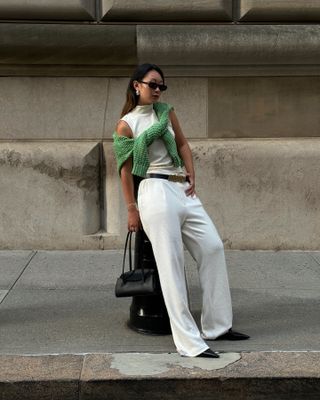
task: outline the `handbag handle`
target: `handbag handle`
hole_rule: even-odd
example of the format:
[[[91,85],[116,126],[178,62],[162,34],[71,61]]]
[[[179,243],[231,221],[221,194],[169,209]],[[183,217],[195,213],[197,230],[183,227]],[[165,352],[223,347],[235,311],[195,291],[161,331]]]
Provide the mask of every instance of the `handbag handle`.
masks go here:
[[[133,274],[132,263],[132,248],[131,244],[132,240],[132,236],[133,232],[132,231],[128,231],[125,243],[124,253],[122,267],[122,274],[124,274],[126,257],[127,249],[129,252],[129,272],[132,272]],[[142,264],[141,272],[142,270],[142,279],[145,280],[144,268]]]
[[[122,267],[122,274],[124,274],[125,265],[126,255],[128,247],[129,247],[129,267],[129,271],[132,271],[132,254],[131,249],[132,233],[133,232],[129,231],[126,238],[124,251]],[[129,246],[128,245],[129,243]]]

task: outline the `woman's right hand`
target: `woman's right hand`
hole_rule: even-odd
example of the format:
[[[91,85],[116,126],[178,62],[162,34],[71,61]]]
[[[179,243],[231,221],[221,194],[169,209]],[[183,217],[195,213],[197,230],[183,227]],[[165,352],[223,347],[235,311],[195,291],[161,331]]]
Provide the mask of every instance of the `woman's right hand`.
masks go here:
[[[136,208],[129,209],[128,212],[128,230],[134,232],[136,232],[142,229],[139,212],[137,208],[135,207]]]

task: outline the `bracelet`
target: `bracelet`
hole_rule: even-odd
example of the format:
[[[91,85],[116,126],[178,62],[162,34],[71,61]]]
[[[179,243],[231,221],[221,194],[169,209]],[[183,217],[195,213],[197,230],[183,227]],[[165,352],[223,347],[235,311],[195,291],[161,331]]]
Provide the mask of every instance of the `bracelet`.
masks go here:
[[[133,203],[129,203],[127,206],[128,211],[131,207],[132,208],[133,205],[135,209],[138,210],[137,203],[135,202],[131,202]]]

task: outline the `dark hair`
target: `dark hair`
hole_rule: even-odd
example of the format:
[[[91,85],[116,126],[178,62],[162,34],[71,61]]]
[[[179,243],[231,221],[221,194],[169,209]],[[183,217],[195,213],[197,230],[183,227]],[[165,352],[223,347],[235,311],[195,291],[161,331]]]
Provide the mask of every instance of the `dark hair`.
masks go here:
[[[147,73],[153,70],[157,71],[160,75],[164,83],[164,75],[161,69],[156,64],[145,63],[138,66],[132,75],[129,82],[126,95],[126,101],[124,105],[122,110],[121,117],[128,113],[136,107],[138,103],[139,96],[137,96],[136,92],[133,86],[133,81],[142,81]]]

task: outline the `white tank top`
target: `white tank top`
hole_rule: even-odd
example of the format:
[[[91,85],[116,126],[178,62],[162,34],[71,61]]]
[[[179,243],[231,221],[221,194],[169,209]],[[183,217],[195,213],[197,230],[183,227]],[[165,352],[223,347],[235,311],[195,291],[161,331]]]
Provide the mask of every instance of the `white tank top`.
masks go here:
[[[148,153],[150,164],[147,173],[176,174],[183,174],[183,171],[181,167],[175,167],[163,141],[161,138],[154,140],[152,144],[148,148]],[[137,137],[156,122],[159,121],[152,104],[149,105],[145,105],[137,106],[130,112],[120,119],[124,121],[128,124],[133,133],[133,137]],[[169,119],[168,129],[173,136],[175,135],[170,121]]]

